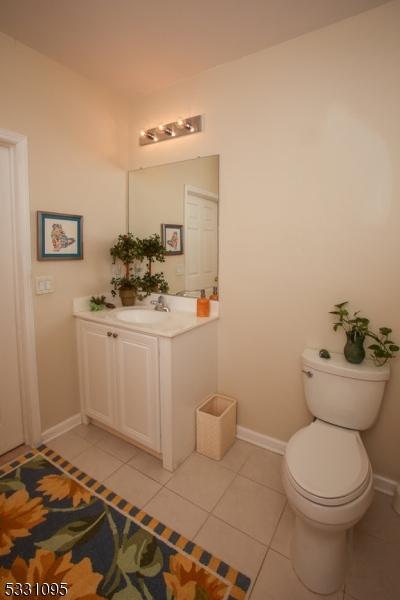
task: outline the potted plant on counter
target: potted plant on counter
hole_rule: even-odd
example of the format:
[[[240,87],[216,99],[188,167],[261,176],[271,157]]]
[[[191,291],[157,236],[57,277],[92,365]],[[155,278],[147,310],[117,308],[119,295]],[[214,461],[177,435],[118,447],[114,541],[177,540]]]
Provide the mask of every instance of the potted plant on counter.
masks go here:
[[[151,269],[152,263],[156,261],[164,262],[165,258],[165,250],[161,243],[160,237],[156,234],[142,239],[135,237],[133,233],[119,234],[116,244],[110,248],[110,253],[113,259],[114,265],[118,259],[122,262],[124,271],[122,275],[117,275],[112,278],[111,283],[113,286],[111,293],[115,297],[118,292],[121,299],[121,303],[125,306],[131,306],[135,304],[136,298],[142,299],[151,293],[159,291],[165,294],[168,290],[168,284],[165,279],[163,272],[151,275]],[[134,266],[135,262],[140,263],[147,259],[147,270],[143,278],[134,272]]]
[[[368,318],[360,316],[360,311],[356,311],[351,316],[347,308],[348,302],[347,301],[334,305],[334,310],[329,312],[335,316],[336,321],[332,327],[336,332],[340,327],[345,331],[347,340],[344,349],[344,354],[347,361],[354,364],[359,364],[364,360],[366,353],[364,347],[365,338],[369,337],[375,342],[367,347],[372,351],[370,356],[376,366],[383,366],[389,359],[393,358],[400,348],[390,338],[393,329],[386,327],[379,328],[379,333],[373,332],[369,327],[370,321]]]
[[[114,286],[111,292],[114,297],[116,296],[118,291],[123,306],[132,306],[136,303],[136,298],[138,295],[138,290],[140,289],[141,281],[140,277],[130,274],[129,277],[123,276],[116,276],[112,278],[111,283]]]
[[[123,264],[124,274],[112,277],[111,283],[113,286],[111,293],[115,297],[118,290],[121,302],[124,306],[131,306],[135,304],[137,291],[140,284],[140,278],[133,274],[133,265],[136,260],[140,259],[140,253],[138,243],[135,237],[132,233],[127,233],[118,235],[117,242],[110,249],[110,253],[113,259],[114,265],[119,259]]]

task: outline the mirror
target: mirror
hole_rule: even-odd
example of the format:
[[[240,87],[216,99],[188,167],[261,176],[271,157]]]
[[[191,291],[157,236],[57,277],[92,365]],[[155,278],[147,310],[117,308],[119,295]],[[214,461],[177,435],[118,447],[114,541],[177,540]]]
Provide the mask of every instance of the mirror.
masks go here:
[[[164,263],[154,263],[154,273],[162,271],[169,286],[169,294],[195,297],[200,295],[200,290],[204,288],[208,297],[213,291],[213,287],[218,286],[218,231],[219,197],[219,156],[210,156],[136,170],[129,173],[129,192],[128,215],[129,231],[139,238],[147,237],[155,233],[160,235],[167,253]]]

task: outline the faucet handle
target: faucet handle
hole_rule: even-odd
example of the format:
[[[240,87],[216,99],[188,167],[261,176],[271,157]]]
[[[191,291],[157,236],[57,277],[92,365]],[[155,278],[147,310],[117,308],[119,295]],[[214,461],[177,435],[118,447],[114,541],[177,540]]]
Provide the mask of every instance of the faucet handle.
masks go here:
[[[161,294],[158,298],[158,302],[159,304],[163,304],[164,303],[164,299],[162,295]]]

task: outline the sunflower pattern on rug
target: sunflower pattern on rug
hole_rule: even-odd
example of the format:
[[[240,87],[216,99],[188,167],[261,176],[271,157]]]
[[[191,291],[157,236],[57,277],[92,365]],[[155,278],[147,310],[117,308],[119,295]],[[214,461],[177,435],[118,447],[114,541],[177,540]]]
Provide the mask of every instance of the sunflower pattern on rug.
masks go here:
[[[251,580],[127,502],[79,470],[46,447],[42,447],[40,452],[34,451],[0,469],[0,600],[6,600],[10,594],[6,592],[6,584],[28,583],[35,584],[68,584],[66,599],[74,600],[243,600]],[[62,594],[50,596],[62,598]]]

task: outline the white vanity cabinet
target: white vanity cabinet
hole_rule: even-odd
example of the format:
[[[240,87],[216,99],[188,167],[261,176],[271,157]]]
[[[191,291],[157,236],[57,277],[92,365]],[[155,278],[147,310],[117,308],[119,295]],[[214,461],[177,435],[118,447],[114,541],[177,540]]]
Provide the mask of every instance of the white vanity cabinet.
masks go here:
[[[217,392],[217,314],[206,318],[197,318],[195,312],[195,299],[169,297],[168,302],[171,306],[171,312],[153,322],[153,309],[137,307],[139,311],[147,310],[150,324],[130,323],[118,317],[125,309],[110,311],[92,312],[80,309],[75,312],[77,332],[81,411],[83,422],[87,423],[91,420],[150,451],[161,455],[164,468],[173,471],[186,459],[196,447],[196,408],[209,395]],[[180,305],[192,306],[193,311],[179,311]]]
[[[114,416],[115,412],[113,404],[114,388],[114,348],[112,334],[108,336],[109,328],[93,323],[83,321],[78,323],[78,340],[79,364],[82,412],[108,426],[113,426],[115,420]]]
[[[127,437],[157,452],[161,450],[160,430],[158,341],[155,337],[84,320],[77,320],[81,401],[83,416],[92,418],[101,423],[118,431]]]
[[[123,434],[151,449],[160,452],[160,410],[159,385],[158,338],[128,331],[120,330],[117,334],[115,349],[116,395],[116,427]]]

